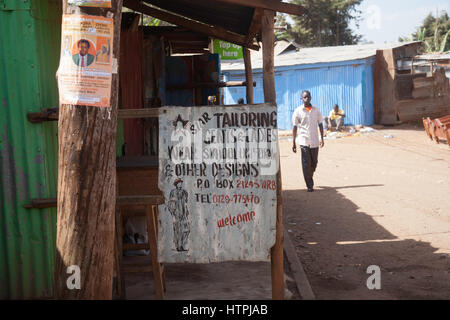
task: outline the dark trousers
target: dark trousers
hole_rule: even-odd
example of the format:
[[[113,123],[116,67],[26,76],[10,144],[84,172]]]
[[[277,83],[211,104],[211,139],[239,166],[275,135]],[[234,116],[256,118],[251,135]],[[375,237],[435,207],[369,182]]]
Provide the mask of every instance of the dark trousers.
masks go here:
[[[314,186],[313,176],[318,164],[318,156],[319,148],[312,148],[305,146],[301,146],[302,166],[304,178],[305,181],[308,189],[312,189]]]

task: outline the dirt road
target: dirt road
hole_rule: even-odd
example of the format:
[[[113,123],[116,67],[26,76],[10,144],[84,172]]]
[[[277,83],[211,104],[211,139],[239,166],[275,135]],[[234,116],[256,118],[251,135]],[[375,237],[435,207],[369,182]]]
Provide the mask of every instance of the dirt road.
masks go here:
[[[325,148],[320,151],[318,168],[315,175],[316,193],[307,193],[301,170],[300,154],[292,154],[292,142],[282,137],[280,143],[283,186],[284,216],[285,224],[317,299],[450,299],[450,149],[446,144],[438,145],[428,139],[420,125],[403,125],[390,128],[379,128],[376,132],[360,136],[325,141]],[[370,275],[366,273],[367,266],[376,265],[381,268],[381,290],[369,290],[365,284]],[[392,135],[393,139],[386,139],[384,135]]]

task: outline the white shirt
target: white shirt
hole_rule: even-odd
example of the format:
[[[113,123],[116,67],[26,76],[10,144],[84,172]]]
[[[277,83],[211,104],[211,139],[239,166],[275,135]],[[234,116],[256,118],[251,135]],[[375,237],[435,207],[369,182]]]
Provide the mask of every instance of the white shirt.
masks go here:
[[[292,117],[292,122],[293,126],[297,126],[297,137],[296,142],[301,146],[307,146],[311,148],[318,148],[320,144],[319,141],[318,125],[322,123],[323,119],[320,110],[316,107],[312,106],[312,108],[310,112],[302,105],[295,110]]]

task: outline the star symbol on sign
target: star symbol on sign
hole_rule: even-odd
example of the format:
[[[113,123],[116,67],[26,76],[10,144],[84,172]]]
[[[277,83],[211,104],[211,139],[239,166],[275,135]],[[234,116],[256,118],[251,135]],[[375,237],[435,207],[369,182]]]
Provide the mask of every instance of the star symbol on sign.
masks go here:
[[[180,122],[181,122],[183,129],[189,121],[187,121],[183,120],[183,119],[180,114],[179,114],[177,118],[173,121],[173,125],[175,129],[176,128],[179,121]]]

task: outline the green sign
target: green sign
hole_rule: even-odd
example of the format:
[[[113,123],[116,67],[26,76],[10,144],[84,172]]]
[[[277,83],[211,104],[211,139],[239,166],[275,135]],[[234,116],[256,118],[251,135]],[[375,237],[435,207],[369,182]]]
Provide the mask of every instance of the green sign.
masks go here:
[[[243,59],[243,49],[241,46],[237,45],[224,41],[216,39],[214,41],[214,53],[216,53],[220,55],[221,60],[230,60]]]

